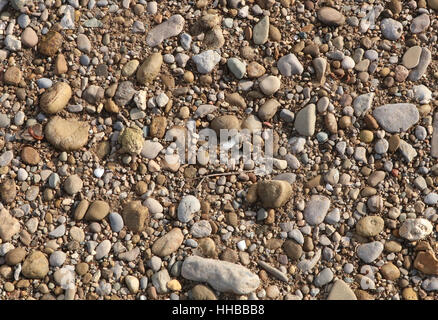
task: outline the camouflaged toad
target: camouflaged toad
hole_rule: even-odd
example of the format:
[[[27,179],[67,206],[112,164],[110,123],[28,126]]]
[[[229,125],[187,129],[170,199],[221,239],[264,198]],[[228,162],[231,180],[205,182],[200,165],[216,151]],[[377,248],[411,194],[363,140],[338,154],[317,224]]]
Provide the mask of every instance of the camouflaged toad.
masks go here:
[[[136,126],[123,129],[118,138],[118,142],[120,143],[122,147],[118,152],[122,153],[140,154],[144,144],[143,131]]]

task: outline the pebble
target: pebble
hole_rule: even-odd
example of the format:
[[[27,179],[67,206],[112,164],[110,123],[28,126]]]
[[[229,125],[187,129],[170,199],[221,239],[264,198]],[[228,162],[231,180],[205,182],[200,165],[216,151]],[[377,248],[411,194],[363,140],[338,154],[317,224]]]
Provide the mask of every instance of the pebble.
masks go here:
[[[83,186],[83,182],[79,176],[77,175],[70,175],[65,181],[63,185],[64,189],[69,195],[73,195],[81,191]]]
[[[415,68],[418,64],[420,60],[420,56],[423,49],[419,46],[413,46],[408,49],[403,56],[402,61],[403,65],[407,68],[410,69]]]
[[[384,38],[393,41],[395,41],[399,39],[403,33],[403,25],[399,22],[398,21],[391,18],[386,18],[381,21],[380,27],[382,34]]]
[[[281,83],[279,78],[275,76],[268,76],[262,80],[259,84],[261,90],[265,95],[270,96],[277,92],[280,88]]]
[[[345,19],[344,15],[337,10],[333,8],[329,7],[323,7],[318,10],[317,14],[318,20],[322,22],[324,25],[331,26],[339,26],[344,24],[345,23]]]
[[[49,260],[50,266],[59,267],[61,267],[64,263],[66,259],[66,253],[65,253],[61,251],[54,251],[50,256]]]
[[[356,232],[360,235],[366,237],[372,237],[376,236],[382,232],[384,228],[384,221],[381,217],[377,216],[367,216],[362,218],[361,218],[356,225]]]
[[[311,225],[316,225],[321,224],[324,220],[330,206],[330,199],[324,196],[318,195],[313,195],[310,200],[307,204],[304,210],[304,217],[307,223]]]
[[[151,47],[154,47],[160,44],[167,39],[178,35],[182,32],[185,22],[184,18],[178,14],[172,16],[164,22],[156,26],[149,31],[146,40],[146,44]]]
[[[119,232],[123,229],[124,225],[123,219],[122,218],[119,214],[115,212],[111,212],[108,217],[110,222],[111,228],[113,232]]]
[[[412,125],[416,124],[419,120],[419,114],[418,110],[414,104],[404,103],[398,103],[394,104],[389,104],[383,105],[374,109],[373,114],[374,117],[382,128],[386,131],[392,133],[402,132],[406,132]]]
[[[161,257],[165,257],[170,255],[177,250],[181,245],[184,239],[181,229],[177,228],[174,228],[163,236],[157,240],[155,242],[152,247],[152,252],[156,255]]]
[[[379,257],[382,252],[384,247],[382,243],[378,241],[374,241],[369,243],[359,245],[357,249],[357,254],[360,259],[366,263],[370,263],[374,261]]]
[[[418,81],[423,76],[427,69],[432,59],[432,57],[431,53],[428,49],[423,47],[422,50],[419,61],[418,65],[409,73],[408,80],[413,81]]]
[[[237,79],[242,79],[246,73],[246,64],[237,58],[231,58],[227,60],[227,65],[229,69]]]
[[[178,220],[184,223],[186,223],[193,219],[194,214],[198,212],[201,208],[201,206],[199,200],[195,197],[191,195],[185,195],[181,200],[178,207]]]
[[[136,76],[137,81],[142,84],[147,84],[151,82],[159,75],[161,67],[163,60],[162,54],[158,52],[152,54],[147,58],[145,60],[137,69]]]
[[[72,96],[72,91],[70,86],[65,82],[58,82],[53,86],[41,96],[40,102],[40,106],[43,111],[48,114],[54,114],[64,109],[67,104]]]
[[[428,236],[432,232],[433,228],[432,224],[427,220],[423,218],[418,218],[414,219],[407,219],[401,226],[399,230],[400,236],[410,241],[415,241],[420,240]]]
[[[410,28],[411,32],[415,34],[420,33],[426,31],[430,24],[430,19],[428,14],[426,13],[424,13],[416,17],[412,20]]]
[[[21,42],[25,48],[32,48],[36,46],[38,43],[38,37],[36,33],[33,28],[29,27],[26,27],[22,33],[21,36]]]
[[[283,206],[290,198],[292,194],[292,189],[290,183],[286,181],[278,180],[273,180],[269,181],[262,181],[257,184],[257,193],[261,200],[264,208],[279,208]]]
[[[93,202],[92,202],[87,211],[86,210],[85,218],[86,220],[95,221],[100,221],[102,220],[108,215],[110,208],[107,202],[101,200],[97,200]]]
[[[106,257],[109,253],[111,249],[112,246],[110,241],[108,240],[103,240],[102,242],[98,244],[95,250],[96,254],[95,255],[95,259],[98,260],[99,260]]]
[[[204,74],[210,73],[219,62],[221,58],[221,57],[216,51],[210,50],[208,50],[193,56],[192,59],[195,64],[196,64],[197,70],[199,73]]]
[[[198,238],[202,238],[207,237],[211,234],[212,230],[210,223],[206,220],[200,220],[202,221],[195,222],[192,226],[190,230],[190,233],[193,237]]]
[[[20,231],[20,226],[19,221],[10,215],[9,211],[3,208],[0,212],[0,238],[5,242],[10,241],[12,237]]]
[[[334,283],[331,289],[327,298],[327,300],[357,300],[357,298],[352,289],[342,280],[337,279]]]
[[[324,268],[316,277],[314,281],[316,287],[322,287],[329,283],[333,280],[334,275],[331,269],[329,268]]]
[[[295,118],[294,126],[298,133],[305,136],[311,136],[313,135],[315,131],[316,119],[316,106],[313,104],[309,104],[298,112],[295,117]]]
[[[33,279],[41,279],[45,277],[49,271],[49,263],[46,257],[42,252],[38,251],[32,251],[26,258],[23,263],[22,268],[22,273],[26,278]]]
[[[265,44],[268,40],[270,23],[269,22],[269,17],[265,16],[254,26],[253,31],[253,40],[256,45],[261,45]]]
[[[225,261],[204,258],[196,256],[189,256],[184,260],[181,271],[181,274],[185,279],[202,282],[206,282],[216,290],[223,292],[232,292],[236,294],[247,294],[257,289],[260,283],[260,278],[243,266]]]
[[[278,60],[277,65],[278,68],[280,72],[283,76],[287,76],[289,77],[293,75],[298,75],[303,73],[304,69],[302,65],[294,54],[290,53],[290,54],[284,56]]]
[[[51,144],[56,148],[60,150],[65,151],[77,150],[83,147],[88,141],[88,136],[89,124],[84,122],[78,121],[74,119],[70,119],[66,120],[59,117],[55,115],[48,123],[45,128],[45,135],[50,144]]]

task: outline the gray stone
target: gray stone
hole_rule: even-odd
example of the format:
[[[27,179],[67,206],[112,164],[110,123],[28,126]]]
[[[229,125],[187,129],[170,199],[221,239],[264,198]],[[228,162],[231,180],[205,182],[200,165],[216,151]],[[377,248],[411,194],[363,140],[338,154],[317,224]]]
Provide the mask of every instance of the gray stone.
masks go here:
[[[399,149],[402,155],[408,163],[412,161],[417,155],[417,152],[413,146],[412,148],[412,145],[408,143],[403,140],[400,140],[400,142]]]
[[[300,135],[308,136],[312,136],[313,135],[315,131],[316,117],[316,106],[313,104],[309,104],[298,112],[296,115],[294,125],[295,129],[297,130]]]
[[[163,147],[159,142],[155,142],[150,140],[146,140],[143,145],[143,147],[141,151],[141,155],[146,158],[150,159],[154,159],[158,156],[159,152],[163,149]]]
[[[152,275],[151,280],[153,285],[156,289],[159,294],[169,293],[169,290],[167,287],[167,283],[171,280],[168,272],[167,269],[164,269]]]
[[[136,91],[132,82],[130,81],[122,81],[118,86],[116,92],[114,96],[114,102],[119,106],[124,106],[128,104],[131,100],[136,92]]]
[[[317,225],[323,222],[326,215],[330,206],[330,199],[324,196],[318,195],[313,195],[310,200],[307,204],[304,210],[304,217],[307,223],[311,225]]]
[[[19,40],[15,37],[11,35],[7,35],[4,41],[4,44],[7,49],[11,51],[17,51],[21,50],[21,41]]]
[[[399,235],[404,238],[410,241],[417,241],[423,239],[433,232],[433,227],[430,221],[426,219],[422,218],[418,218],[414,219],[407,219],[402,225],[399,230]]]
[[[0,116],[0,128],[8,128],[10,125],[11,120],[10,119],[7,114],[5,114],[1,113]]]
[[[202,238],[210,236],[212,229],[210,223],[206,220],[201,220],[199,221],[194,223],[191,228],[190,231],[190,233],[193,237],[198,238]]]
[[[384,38],[389,40],[394,41],[399,39],[403,33],[403,25],[399,22],[391,18],[386,18],[381,21],[380,27],[382,34]]]
[[[376,108],[373,112],[374,117],[382,128],[386,131],[392,133],[406,132],[412,125],[416,124],[419,120],[419,114],[418,110],[414,104],[404,103],[398,103],[394,104],[387,104]]]
[[[334,275],[331,269],[329,268],[324,268],[316,277],[314,281],[315,286],[320,287],[321,287],[327,284],[333,280]]]
[[[367,243],[359,245],[357,249],[357,254],[360,259],[366,263],[370,263],[376,260],[381,254],[383,250],[384,246],[382,243],[378,241],[374,241],[374,242]]]
[[[84,99],[89,103],[92,104],[96,104],[100,102],[100,100],[102,100],[104,96],[104,90],[102,87],[94,85],[91,85],[83,92],[82,97]]]
[[[221,56],[216,51],[210,50],[208,50],[192,57],[193,62],[196,64],[197,70],[198,72],[203,74],[210,73],[219,62],[221,58]]]
[[[151,47],[154,47],[162,43],[164,40],[180,34],[183,29],[185,22],[184,18],[178,14],[170,17],[169,19],[157,26],[156,26],[150,30],[146,38],[146,44]]]
[[[181,222],[186,223],[192,219],[194,214],[194,213],[198,212],[201,208],[199,200],[195,197],[191,195],[187,195],[182,198],[182,199],[179,204],[178,209],[178,218]]]
[[[373,100],[375,95],[374,92],[369,92],[371,93],[364,94],[357,96],[353,102],[354,111],[356,116],[361,116],[365,114],[371,108]]]
[[[49,233],[49,237],[56,238],[62,237],[65,234],[66,228],[64,224],[62,224]]]
[[[290,76],[300,74],[304,71],[304,69],[302,65],[294,54],[291,53],[280,58],[277,63],[277,66],[280,72],[283,76]]]

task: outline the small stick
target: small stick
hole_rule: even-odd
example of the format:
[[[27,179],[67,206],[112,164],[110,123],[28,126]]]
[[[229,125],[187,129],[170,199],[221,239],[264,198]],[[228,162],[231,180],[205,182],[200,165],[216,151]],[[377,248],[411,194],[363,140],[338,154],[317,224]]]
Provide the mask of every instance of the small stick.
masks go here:
[[[223,173],[209,174],[201,177],[197,177],[193,179],[197,179],[201,178],[201,180],[196,187],[196,191],[197,190],[205,179],[206,178],[220,176],[227,176],[237,174],[244,172],[244,173],[249,172],[253,172],[253,170],[247,170],[249,171],[235,172],[229,172]]]

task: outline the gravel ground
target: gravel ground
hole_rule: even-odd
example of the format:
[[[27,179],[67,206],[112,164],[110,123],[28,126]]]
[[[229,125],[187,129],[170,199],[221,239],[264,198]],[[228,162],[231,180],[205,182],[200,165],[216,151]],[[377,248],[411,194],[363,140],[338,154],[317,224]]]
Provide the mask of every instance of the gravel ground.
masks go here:
[[[438,62],[438,0],[387,1],[205,0],[186,1],[104,0],[0,0],[0,255],[0,299],[59,300],[131,299],[142,300],[203,300],[210,299],[271,300],[345,299],[350,300],[435,300],[438,289],[437,229],[438,181]],[[166,156],[176,150],[190,123],[200,129],[273,130],[273,171],[258,171],[261,159],[238,159],[234,162],[209,161],[206,149],[192,162]],[[235,140],[227,144],[257,149],[256,143]],[[190,137],[199,148],[206,140]]]

